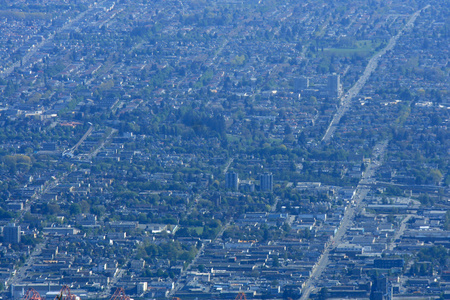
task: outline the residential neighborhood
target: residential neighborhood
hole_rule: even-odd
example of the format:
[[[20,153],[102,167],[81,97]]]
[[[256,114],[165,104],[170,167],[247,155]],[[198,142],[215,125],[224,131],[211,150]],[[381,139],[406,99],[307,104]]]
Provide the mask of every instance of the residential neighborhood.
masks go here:
[[[445,1],[399,0],[320,1],[146,0],[64,1],[0,0],[0,298],[25,300],[31,288],[43,299],[61,299],[66,288],[80,299],[113,299],[119,289],[133,299],[450,299],[450,183],[449,6]]]

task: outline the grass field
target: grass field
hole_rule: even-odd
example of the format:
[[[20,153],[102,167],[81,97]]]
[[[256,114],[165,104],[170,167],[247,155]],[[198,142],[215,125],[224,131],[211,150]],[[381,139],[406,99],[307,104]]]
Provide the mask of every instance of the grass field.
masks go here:
[[[325,48],[323,53],[327,54],[344,55],[342,56],[351,55],[357,53],[364,55],[366,55],[372,53],[381,43],[381,41],[361,40],[356,42],[356,47],[350,48]]]
[[[189,227],[190,230],[195,230],[199,236],[200,235],[203,233],[203,227]]]

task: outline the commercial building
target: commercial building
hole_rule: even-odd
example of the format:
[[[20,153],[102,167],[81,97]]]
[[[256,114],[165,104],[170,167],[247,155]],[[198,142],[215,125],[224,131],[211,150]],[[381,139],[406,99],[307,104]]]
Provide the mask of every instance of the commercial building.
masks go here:
[[[5,226],[3,231],[4,233],[4,239],[5,243],[16,244],[20,243],[21,238],[21,234],[20,230],[21,230],[20,226],[15,224],[7,224],[9,225]]]
[[[333,73],[334,74],[328,76],[328,80],[327,87],[328,95],[333,98],[337,98],[341,96],[342,92],[342,87],[340,81],[340,75]]]
[[[387,259],[385,258],[381,258],[379,259],[375,259],[374,262],[374,267],[377,268],[389,269],[392,268],[402,268],[404,265],[404,260],[401,258],[391,258]]]
[[[302,77],[296,78],[294,80],[294,88],[295,92],[299,92],[309,88],[309,78],[304,76],[300,76]]]

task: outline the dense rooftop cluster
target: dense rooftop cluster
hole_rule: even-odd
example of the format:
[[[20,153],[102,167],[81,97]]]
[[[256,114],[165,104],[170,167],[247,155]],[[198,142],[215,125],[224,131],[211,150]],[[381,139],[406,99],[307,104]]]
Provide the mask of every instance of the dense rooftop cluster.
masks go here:
[[[3,231],[0,249],[0,288],[5,299],[19,299],[30,286],[49,298],[67,284],[84,299],[109,298],[117,286],[136,299],[234,299],[243,291],[248,299],[346,298],[377,299],[422,295],[436,299],[450,297],[450,215],[449,211],[450,177],[448,6],[444,1],[254,1],[150,1],[146,0],[64,1],[4,1],[0,1],[0,224]]]

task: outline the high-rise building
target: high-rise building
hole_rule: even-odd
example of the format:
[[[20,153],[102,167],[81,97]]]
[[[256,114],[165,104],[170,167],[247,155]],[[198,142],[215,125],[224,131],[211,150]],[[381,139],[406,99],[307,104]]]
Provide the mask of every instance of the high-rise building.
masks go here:
[[[238,174],[234,172],[228,172],[227,174],[226,172],[225,184],[227,189],[230,189],[237,190],[239,185],[239,181]]]
[[[388,300],[392,299],[392,295],[393,291],[392,286],[387,277],[383,275],[379,276],[381,277],[376,278],[375,282],[373,282],[372,289],[370,296],[370,300]]]
[[[341,96],[342,92],[342,87],[340,81],[340,75],[333,73],[334,74],[328,76],[328,80],[327,87],[328,95],[333,98],[337,98]]]
[[[260,190],[263,191],[268,191],[272,192],[273,190],[273,177],[272,173],[265,173],[260,175]]]
[[[21,234],[20,230],[21,230],[20,226],[19,226],[15,224],[7,224],[9,225],[5,226],[3,231],[4,237],[4,241],[5,243],[16,244],[20,243]]]
[[[296,78],[294,80],[294,91],[296,92],[300,92],[304,90],[309,88],[309,78],[304,76],[300,76],[302,77]]]

